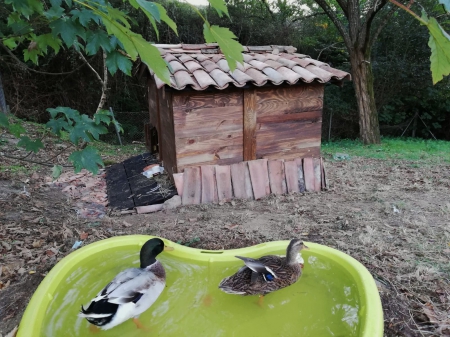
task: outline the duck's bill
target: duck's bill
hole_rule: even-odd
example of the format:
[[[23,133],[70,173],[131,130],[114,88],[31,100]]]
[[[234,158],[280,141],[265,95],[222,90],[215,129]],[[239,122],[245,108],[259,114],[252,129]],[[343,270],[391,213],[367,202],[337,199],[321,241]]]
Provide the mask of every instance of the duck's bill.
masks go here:
[[[304,244],[302,250],[310,250],[310,248],[305,245]]]
[[[172,251],[175,249],[172,247],[168,246],[164,246],[164,251]]]

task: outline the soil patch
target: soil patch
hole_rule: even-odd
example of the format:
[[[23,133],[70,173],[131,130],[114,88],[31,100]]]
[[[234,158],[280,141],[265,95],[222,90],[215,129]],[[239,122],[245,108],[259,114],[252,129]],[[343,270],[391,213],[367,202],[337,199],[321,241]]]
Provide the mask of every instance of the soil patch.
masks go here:
[[[245,247],[263,242],[299,237],[307,241],[325,244],[349,254],[363,263],[377,280],[384,308],[386,336],[440,336],[449,335],[450,286],[448,277],[450,270],[450,201],[448,197],[450,185],[450,166],[420,164],[403,161],[354,158],[350,161],[325,161],[330,187],[327,192],[272,196],[256,201],[238,200],[220,205],[197,205],[151,214],[122,215],[110,209],[103,219],[91,220],[79,218],[73,208],[73,201],[58,190],[44,186],[45,176],[4,176],[0,183],[0,262],[4,270],[0,275],[0,334],[5,334],[19,323],[23,311],[10,308],[23,308],[42,277],[56,262],[69,253],[75,241],[82,241],[83,245],[112,236],[132,234],[145,234],[161,236],[179,243],[203,249],[225,249]],[[24,194],[24,185],[29,195]]]

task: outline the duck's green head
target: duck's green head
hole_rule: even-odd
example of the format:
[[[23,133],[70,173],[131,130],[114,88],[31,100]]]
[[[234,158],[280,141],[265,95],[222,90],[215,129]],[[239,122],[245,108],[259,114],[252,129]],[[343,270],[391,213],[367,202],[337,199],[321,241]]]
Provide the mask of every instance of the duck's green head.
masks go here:
[[[152,238],[145,243],[142,247],[140,252],[140,256],[141,268],[145,268],[150,265],[156,262],[156,256],[165,250],[168,251],[173,250],[173,248],[165,245],[161,239],[157,238]]]

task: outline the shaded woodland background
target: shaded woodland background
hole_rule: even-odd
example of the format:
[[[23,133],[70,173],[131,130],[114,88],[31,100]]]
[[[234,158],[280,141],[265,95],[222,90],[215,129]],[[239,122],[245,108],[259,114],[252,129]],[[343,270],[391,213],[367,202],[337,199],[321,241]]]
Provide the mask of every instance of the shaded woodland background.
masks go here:
[[[415,115],[419,115],[422,120],[416,119],[410,124],[405,136],[431,138],[430,130],[436,138],[450,140],[450,82],[448,77],[433,87],[429,66],[428,31],[406,12],[398,10],[381,33],[373,49],[372,63],[375,80],[375,94],[382,136],[400,136]],[[231,21],[227,18],[219,18],[215,10],[207,7],[203,9],[211,23],[230,28],[243,45],[293,45],[299,52],[346,71],[350,70],[349,60],[345,46],[334,26],[320,8],[311,3],[308,11],[298,3],[289,3],[285,0],[274,1],[270,7],[262,0],[230,0],[228,4]],[[24,64],[22,55],[7,53],[0,43],[0,69],[7,102],[12,113],[19,117],[38,122],[44,122],[48,119],[47,107],[67,106],[88,114],[95,113],[101,94],[101,86],[94,74],[83,62],[72,48],[55,55],[51,53],[40,59],[40,65]],[[128,11],[136,23],[133,29],[150,41],[157,43],[203,43],[203,22],[191,6],[185,3],[171,0],[160,0],[170,16],[178,25],[178,37],[166,26],[160,24],[158,40],[145,14],[135,12],[127,3],[116,0],[114,5]],[[352,83],[348,82],[341,88],[331,85],[326,86],[323,120],[323,140],[358,137],[358,120],[356,103]],[[148,111],[145,84],[135,76],[129,77],[118,71],[110,80],[107,107],[112,107],[117,112],[133,112]],[[131,123],[128,114],[123,114],[124,119],[118,121],[123,123],[125,132],[138,134],[142,131],[139,119]],[[0,31],[7,31],[6,22],[8,10],[0,7]],[[102,58],[100,53],[87,60],[101,73]],[[437,1],[428,0],[420,3],[431,15],[436,8]],[[439,22],[448,32],[450,25],[448,17]]]

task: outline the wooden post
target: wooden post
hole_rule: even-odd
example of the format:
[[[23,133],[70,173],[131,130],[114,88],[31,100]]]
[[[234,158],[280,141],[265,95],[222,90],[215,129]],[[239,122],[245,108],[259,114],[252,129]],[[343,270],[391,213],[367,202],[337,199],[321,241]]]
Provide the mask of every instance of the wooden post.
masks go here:
[[[256,160],[256,90],[252,88],[252,89],[244,89],[243,119],[244,123],[243,132],[243,161]]]

